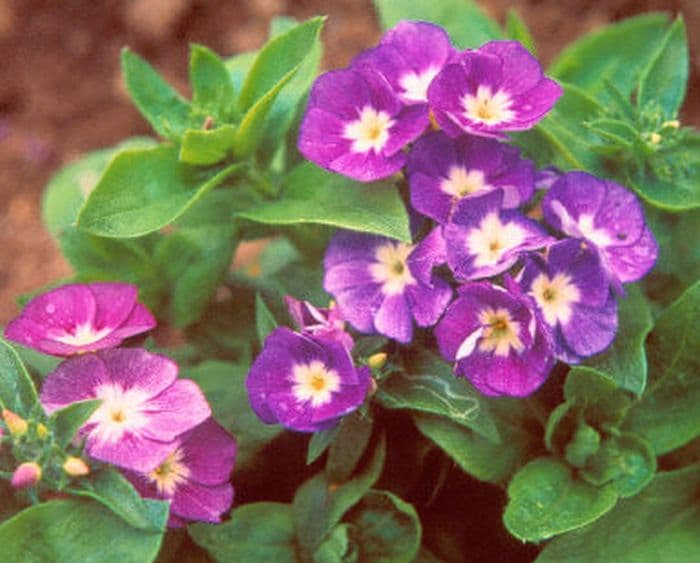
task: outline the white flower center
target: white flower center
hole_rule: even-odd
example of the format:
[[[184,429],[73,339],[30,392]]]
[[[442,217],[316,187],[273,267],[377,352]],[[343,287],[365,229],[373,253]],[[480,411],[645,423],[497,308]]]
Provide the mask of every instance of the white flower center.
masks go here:
[[[121,439],[124,432],[137,430],[147,425],[148,421],[143,407],[148,398],[144,392],[136,388],[124,389],[119,384],[105,384],[98,387],[95,391],[95,398],[101,399],[102,403],[87,422],[97,424],[91,433],[102,442],[113,443]]]
[[[493,189],[490,185],[486,183],[485,176],[481,170],[468,170],[463,167],[456,166],[452,166],[448,173],[448,177],[439,185],[442,191],[454,197],[459,198],[475,193]]]
[[[183,462],[184,454],[181,448],[177,448],[174,452],[169,455],[159,466],[147,475],[156,485],[158,492],[167,497],[172,497],[181,483],[187,480],[190,474],[190,470]]]
[[[405,102],[426,102],[428,89],[433,79],[439,71],[439,67],[430,67],[420,73],[410,72],[400,77],[399,83],[404,92],[400,96]]]
[[[533,281],[530,292],[543,313],[545,320],[549,325],[553,326],[558,322],[565,325],[569,322],[572,312],[572,305],[580,300],[580,293],[577,287],[571,283],[571,278],[567,274],[561,273],[556,274],[552,279],[545,274],[541,273]]]
[[[372,106],[366,106],[360,111],[358,119],[345,125],[344,137],[352,141],[352,151],[362,153],[372,150],[376,152],[380,152],[386,144],[389,138],[389,130],[395,122],[390,118],[389,114],[381,110],[377,111]]]
[[[468,94],[464,95],[463,104],[465,111],[465,116],[472,121],[489,125],[495,125],[511,121],[515,116],[515,112],[510,109],[513,103],[510,97],[506,92],[499,90],[493,94],[490,87],[482,85],[478,87],[476,95]]]
[[[497,213],[489,213],[482,221],[478,228],[471,230],[467,237],[467,248],[469,253],[475,256],[474,264],[476,267],[491,266],[497,264],[503,257],[505,253],[521,245],[525,239],[526,234],[524,230],[514,223],[502,223]]]
[[[299,364],[294,366],[292,376],[293,385],[292,392],[298,401],[311,401],[312,407],[318,407],[327,403],[330,401],[332,393],[340,390],[340,378],[336,371],[329,369],[319,360],[315,360],[308,364]]]
[[[107,327],[97,330],[90,324],[79,325],[74,328],[73,332],[66,332],[55,334],[49,334],[53,340],[72,346],[86,346],[98,341],[111,332],[113,328]]]
[[[507,356],[512,348],[517,353],[524,351],[524,346],[519,336],[520,332],[519,323],[513,320],[507,309],[503,308],[494,309],[488,306],[479,313],[479,320],[484,326],[481,340],[479,343],[479,350],[486,352],[493,352],[498,356]]]
[[[375,282],[382,283],[382,292],[386,295],[395,295],[403,293],[405,286],[416,283],[407,265],[407,259],[412,250],[412,246],[405,243],[397,242],[399,243],[390,242],[378,247],[375,252],[375,261],[370,267],[370,273]]]

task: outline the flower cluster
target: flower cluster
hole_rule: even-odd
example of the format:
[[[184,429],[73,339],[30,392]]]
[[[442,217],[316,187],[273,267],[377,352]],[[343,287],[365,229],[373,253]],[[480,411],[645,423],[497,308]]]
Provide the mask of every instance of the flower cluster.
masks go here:
[[[334,236],[326,252],[324,286],[337,302],[339,314],[361,333],[378,333],[405,344],[412,341],[415,327],[436,327],[434,333],[442,356],[486,395],[524,396],[534,392],[545,380],[557,359],[574,364],[607,348],[617,332],[617,295],[623,294],[622,284],[640,280],[654,265],[658,250],[636,195],[620,185],[582,172],[540,171],[508,142],[507,132],[530,129],[554,106],[562,91],[523,46],[514,41],[492,41],[475,50],[455,51],[444,29],[422,22],[402,22],[385,35],[378,46],[359,55],[347,69],[325,73],[314,84],[300,132],[299,149],[308,159],[329,170],[363,181],[381,179],[404,169],[414,215],[414,245],[377,236],[341,231]],[[295,363],[290,360],[281,379],[298,390]],[[282,371],[281,366],[271,365],[270,372]]]
[[[86,454],[94,460],[111,464],[121,469],[144,496],[171,500],[170,525],[177,526],[188,520],[218,522],[231,505],[234,493],[229,478],[234,462],[236,444],[232,437],[211,418],[211,410],[199,387],[193,381],[178,378],[178,366],[168,358],[135,347],[116,348],[126,337],[139,334],[154,327],[156,322],[146,308],[137,302],[137,291],[134,286],[120,283],[93,283],[86,285],[71,284],[57,288],[36,297],[28,303],[20,317],[11,322],[6,331],[9,339],[47,353],[69,357],[46,377],[40,395],[41,403],[48,415],[81,401],[98,399],[102,402],[79,430],[77,438],[84,442]],[[35,462],[28,462],[16,482],[23,485],[33,468],[36,472]],[[77,466],[74,458],[70,467]]]

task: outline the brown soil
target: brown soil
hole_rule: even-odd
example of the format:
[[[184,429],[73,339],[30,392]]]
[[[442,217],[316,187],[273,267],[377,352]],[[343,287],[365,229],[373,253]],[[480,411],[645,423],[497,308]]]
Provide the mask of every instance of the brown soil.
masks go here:
[[[61,166],[86,151],[111,145],[128,136],[150,132],[127,98],[119,77],[119,51],[127,44],[150,60],[177,86],[185,85],[188,43],[200,42],[225,55],[258,47],[263,42],[270,17],[283,13],[302,19],[321,12],[330,16],[324,33],[326,49],[325,66],[331,68],[345,65],[356,52],[374,43],[380,34],[369,0],[106,0],[98,3],[81,0],[0,0],[0,51],[2,55],[2,75],[0,79],[0,191],[0,236],[4,249],[0,270],[0,325],[16,314],[15,297],[70,274],[70,270],[39,220],[41,191],[52,174]],[[572,39],[609,21],[648,10],[683,11],[693,46],[693,90],[683,116],[685,122],[700,125],[699,71],[700,3],[693,0],[485,0],[480,2],[489,13],[502,20],[509,6],[517,9],[534,32],[541,58],[547,62]]]

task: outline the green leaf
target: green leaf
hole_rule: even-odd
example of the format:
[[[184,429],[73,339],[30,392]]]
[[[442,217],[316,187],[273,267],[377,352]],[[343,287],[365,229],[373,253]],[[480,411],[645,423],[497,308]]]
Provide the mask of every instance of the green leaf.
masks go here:
[[[327,449],[333,441],[340,430],[340,424],[328,429],[319,431],[314,433],[309,441],[306,462],[308,466],[319,458]]]
[[[155,140],[144,137],[137,137],[127,140],[116,146],[91,152],[83,156],[76,161],[65,166],[54,175],[45,189],[42,201],[42,216],[44,223],[51,234],[55,237],[59,236],[63,230],[71,226],[75,221],[85,199],[96,185],[105,169],[115,154],[126,148],[145,148],[155,145]]]
[[[305,554],[313,554],[319,546],[326,535],[335,527],[346,512],[362,498],[378,479],[383,467],[386,451],[386,439],[383,435],[376,444],[370,458],[353,478],[343,484],[331,483],[325,473],[320,473],[305,482],[297,491],[292,504],[298,542]]]
[[[259,343],[262,347],[266,338],[278,325],[277,321],[259,293],[256,294],[255,307],[255,311],[256,329]]]
[[[652,13],[629,18],[594,31],[574,43],[562,52],[549,68],[548,73],[560,80],[579,87],[590,95],[603,101],[608,97],[604,81],[609,80],[625,95],[629,96],[635,88],[640,73],[653,57],[666,32],[669,20],[665,14],[656,14]]]
[[[569,371],[564,387],[564,394],[567,402],[574,404],[581,412],[585,413],[585,419],[590,423],[600,427],[607,425],[616,425],[625,415],[632,401],[627,393],[618,387],[614,381],[594,369],[583,366],[575,366]]]
[[[693,561],[700,552],[700,506],[697,501],[697,495],[700,485],[700,465],[695,465],[676,471],[660,473],[640,495],[621,501],[615,509],[593,524],[550,541],[538,558],[538,563],[552,563],[564,561],[574,563],[656,563],[663,561]]]
[[[190,129],[186,130],[183,136],[178,157],[179,161],[186,164],[199,165],[212,165],[218,163],[227,157],[234,145],[236,132],[236,127],[229,125],[225,125],[211,130],[206,130]]]
[[[537,542],[579,528],[596,520],[614,507],[619,497],[611,486],[598,488],[576,479],[570,468],[560,461],[553,458],[537,458],[529,463],[518,472],[508,486],[508,494],[509,500],[503,517],[506,528],[516,537],[523,541]]]
[[[387,491],[372,490],[368,492],[348,516],[347,521],[353,525],[350,532],[352,537],[359,546],[360,560],[381,563],[396,563],[413,561],[417,555],[421,541],[421,528],[420,521],[414,507],[397,496]]]
[[[160,531],[164,529],[162,518],[163,514],[168,515],[170,505],[170,501],[152,501],[142,498],[127,479],[115,469],[110,467],[105,467],[87,479],[83,479],[75,486],[69,489],[72,494],[90,498],[102,504],[134,528],[147,531]],[[159,509],[154,512],[154,507],[159,505]]]
[[[168,139],[178,141],[188,126],[190,106],[144,59],[127,49],[123,49],[121,57],[122,71],[127,88],[137,108],[158,134]]]
[[[358,410],[344,417],[338,425],[338,432],[330,446],[325,470],[329,483],[341,483],[346,481],[355,469],[369,443],[372,434],[373,420],[371,415]]]
[[[600,444],[601,438],[599,432],[594,428],[584,422],[581,422],[575,432],[572,440],[565,446],[565,460],[573,467],[581,468],[585,466],[591,457],[600,451]]]
[[[196,366],[182,370],[182,377],[190,378],[198,383],[210,403],[216,420],[236,437],[237,447],[236,469],[240,470],[250,465],[255,455],[268,443],[282,432],[281,426],[263,424],[251,409],[245,385],[245,379],[249,366],[245,364],[236,364],[218,361],[207,361]]]
[[[159,532],[139,530],[132,527],[99,503],[72,499],[68,500],[57,500],[39,504],[24,510],[0,525],[0,543],[3,547],[3,558],[7,561],[56,562],[65,563],[77,561],[85,562],[118,561],[122,563],[141,563],[154,561],[159,551],[168,514],[167,502],[145,500],[153,520],[158,523]]]
[[[497,23],[486,15],[478,5],[472,0],[442,0],[438,2],[429,0],[375,0],[374,4],[379,16],[382,29],[386,30],[393,27],[402,20],[415,20],[432,22],[441,26],[447,31],[455,45],[461,49],[475,48],[490,40],[502,38],[502,33]]]
[[[627,296],[618,302],[618,331],[612,345],[604,352],[586,360],[584,364],[609,377],[620,387],[641,396],[646,384],[647,374],[647,362],[644,347],[645,340],[653,325],[650,308],[641,291],[636,286],[626,288]]]
[[[194,111],[203,116],[213,118],[217,126],[221,122],[228,122],[234,117],[235,109],[235,92],[229,71],[224,62],[218,55],[203,45],[192,44],[190,48],[190,58],[189,71],[193,94],[192,105]]]
[[[689,63],[688,43],[683,19],[680,14],[675,22],[671,25],[662,41],[660,46],[646,68],[642,71],[638,94],[638,105],[642,108],[649,104],[659,103],[663,109],[665,116],[669,119],[676,117],[684,98],[688,79]]]
[[[673,304],[659,317],[648,340],[647,349],[650,369],[648,387],[640,401],[632,407],[625,422],[626,428],[643,436],[650,441],[658,456],[685,444],[700,434],[700,376],[700,354],[700,334],[696,328],[700,315],[700,282],[696,282]]]
[[[271,502],[260,502],[240,506],[233,511],[230,520],[224,523],[215,525],[207,524],[193,524],[188,527],[188,533],[197,544],[204,548],[218,561],[227,561],[245,563],[254,563],[266,561],[273,561],[277,563],[296,563],[294,525],[290,504]]]
[[[486,402],[465,379],[454,377],[451,366],[433,354],[423,354],[410,358],[411,373],[397,372],[381,382],[376,398],[385,408],[404,409],[429,413],[446,417],[453,422],[466,427],[495,443],[500,443],[499,434]]]
[[[118,238],[136,237],[150,233],[167,225],[182,215],[185,211],[233,173],[237,172],[243,165],[234,164],[216,172],[199,170],[188,167],[178,162],[178,152],[176,147],[164,145],[150,149],[121,151],[111,162],[98,184],[85,203],[78,216],[78,227],[95,235]]]
[[[72,441],[80,427],[85,423],[100,405],[103,401],[100,399],[75,402],[68,406],[53,413],[51,416],[53,422],[54,440],[60,448],[65,448]]]
[[[507,11],[505,33],[507,38],[519,41],[527,49],[534,55],[536,55],[535,41],[525,22],[514,8]]]
[[[33,383],[17,353],[8,342],[0,337],[0,407],[9,409],[20,416],[25,418],[30,417],[38,404],[38,397]]]
[[[357,561],[357,555],[353,550],[357,548],[351,541],[349,537],[349,532],[350,526],[347,524],[340,524],[333,529],[313,554],[313,563],[344,563]]]
[[[260,204],[239,213],[239,217],[266,224],[281,225],[291,225],[307,223],[321,224],[381,235],[408,242],[411,240],[406,209],[395,187],[385,183],[362,184],[320,169],[309,163],[303,163],[295,168],[285,179],[283,192],[280,199]]]

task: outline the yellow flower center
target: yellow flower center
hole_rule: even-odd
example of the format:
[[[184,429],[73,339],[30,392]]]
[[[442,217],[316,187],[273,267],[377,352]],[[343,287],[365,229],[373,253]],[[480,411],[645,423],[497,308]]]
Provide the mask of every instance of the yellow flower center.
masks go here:
[[[479,350],[486,352],[492,352],[496,355],[501,356],[507,356],[512,348],[517,353],[524,351],[524,346],[519,336],[520,332],[519,323],[513,320],[508,310],[504,308],[499,308],[495,309],[488,307],[480,311],[479,319],[484,328],[481,340],[479,344]]]
[[[412,250],[412,246],[405,243],[398,243],[390,242],[383,245],[379,246],[375,252],[375,262],[370,265],[370,273],[375,281],[382,284],[382,292],[386,295],[396,295],[402,293],[407,285],[416,283],[407,265],[407,259]]]
[[[449,169],[447,178],[441,183],[440,187],[442,191],[456,198],[460,198],[465,196],[486,190],[491,188],[486,182],[483,172],[479,170],[468,170],[463,167],[454,166]]]
[[[336,371],[328,368],[320,360],[315,360],[307,364],[299,364],[294,366],[292,376],[293,385],[292,390],[295,397],[298,401],[311,401],[312,407],[317,407],[328,403],[331,399],[332,393],[339,391],[340,387],[340,378]]]
[[[563,273],[556,274],[553,278],[549,278],[545,273],[541,273],[533,280],[530,292],[541,310],[546,322],[550,325],[554,325],[558,322],[562,324],[567,324],[571,317],[573,304],[579,301],[580,293],[577,287],[571,283],[571,278]]]
[[[506,252],[521,245],[525,239],[525,231],[513,223],[502,223],[497,213],[491,213],[484,218],[478,227],[470,231],[467,236],[466,243],[468,252],[476,257],[473,264],[477,267],[490,266],[498,264]]]
[[[488,125],[495,125],[510,121],[514,118],[515,114],[511,109],[512,101],[510,97],[506,92],[499,90],[492,94],[491,88],[487,86],[479,86],[475,95],[468,94],[464,96],[463,103],[466,117],[472,121],[478,122]]]
[[[363,153],[372,150],[376,152],[380,152],[386,144],[389,138],[389,130],[395,123],[386,112],[379,110],[379,111],[370,106],[365,106],[359,113],[358,119],[347,124],[344,133],[344,137],[352,141],[352,151]]]
[[[179,447],[173,452],[158,467],[149,473],[149,478],[155,483],[159,493],[165,496],[169,497],[173,496],[178,486],[188,478],[190,474],[190,470],[183,462],[184,453]]]

